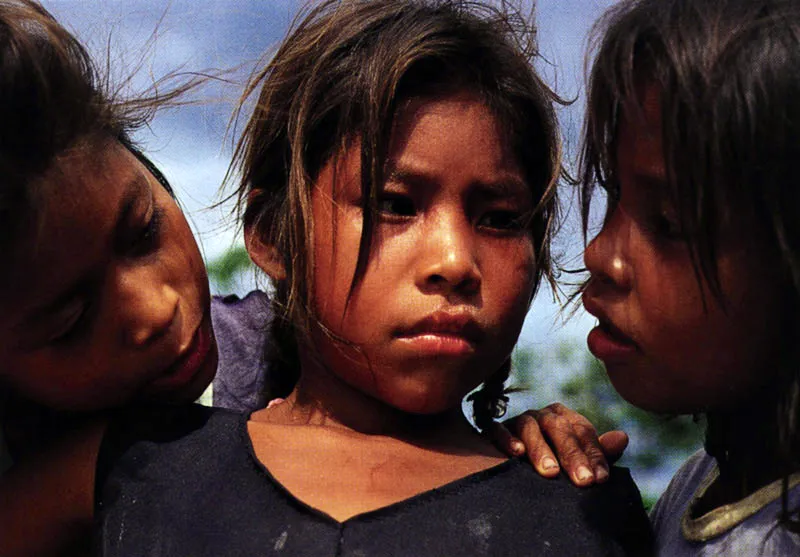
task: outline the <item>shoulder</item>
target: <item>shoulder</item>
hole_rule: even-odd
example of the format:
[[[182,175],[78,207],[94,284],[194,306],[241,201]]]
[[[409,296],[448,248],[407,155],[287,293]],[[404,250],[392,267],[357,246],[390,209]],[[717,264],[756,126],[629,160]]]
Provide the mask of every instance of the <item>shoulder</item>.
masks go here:
[[[101,486],[112,480],[119,479],[135,470],[141,471],[148,470],[152,478],[160,478],[167,481],[184,466],[191,468],[199,464],[209,464],[211,459],[223,458],[243,443],[242,436],[246,436],[246,415],[231,411],[192,404],[177,406],[146,406],[127,409],[116,414],[109,424],[101,444],[97,461],[97,485]]]
[[[660,544],[669,539],[680,536],[680,522],[695,495],[702,485],[709,480],[715,468],[715,461],[701,448],[689,458],[678,470],[671,480],[667,488],[655,504],[650,514],[650,519],[657,539]]]
[[[267,401],[266,388],[269,371],[269,328],[272,317],[269,295],[260,291],[252,291],[243,298],[233,295],[223,297],[215,296],[211,304],[213,326],[218,347],[219,358],[218,371],[213,383],[213,405],[215,406],[247,412],[263,407]]]
[[[474,492],[477,496],[473,506],[466,502],[464,513],[470,506],[480,510],[483,515],[501,517],[499,527],[509,527],[509,534],[516,544],[531,548],[540,547],[556,554],[592,554],[600,548],[605,548],[609,554],[647,554],[651,544],[650,528],[638,491],[627,469],[614,467],[607,483],[587,488],[578,488],[562,475],[553,479],[542,478],[526,461],[518,460],[494,473],[488,473],[480,479],[482,486]],[[543,538],[547,540],[547,546],[541,546]]]
[[[166,405],[145,405],[126,408],[114,414],[109,424],[100,451],[108,451],[112,446],[125,447],[138,443],[157,442],[165,448],[172,444],[184,444],[195,438],[206,438],[222,434],[246,422],[247,416],[238,412],[217,408],[211,408],[195,404],[170,406]]]
[[[182,489],[203,488],[200,479],[206,470],[218,468],[234,455],[247,452],[246,414],[193,404],[177,406],[155,406],[131,408],[117,414],[109,423],[98,453],[96,472],[96,494],[100,502],[110,493],[113,499],[123,489],[152,491],[171,490],[178,486]]]
[[[653,507],[650,517],[656,532],[668,522],[670,516],[683,512],[688,506],[693,496],[704,481],[708,479],[715,468],[715,461],[701,448],[683,463],[671,480],[667,488]]]
[[[212,317],[215,326],[236,325],[241,325],[260,328],[271,319],[270,299],[266,292],[255,290],[250,292],[242,298],[234,294],[222,296],[216,295],[212,297],[211,306]]]
[[[93,534],[95,547],[103,547],[103,555],[226,555],[220,544],[229,544],[236,538],[220,532],[237,532],[243,519],[252,515],[263,519],[266,498],[261,493],[269,487],[253,459],[246,426],[247,415],[223,409],[189,405],[180,407],[146,408],[120,416],[111,423],[101,447],[95,492]],[[257,504],[251,504],[250,499],[259,496]],[[255,520],[248,518],[247,524],[253,524]]]
[[[717,508],[701,516],[691,516],[690,512],[693,504],[704,492],[717,475],[717,468],[714,459],[701,450],[690,458],[679,470],[651,513],[651,517],[655,531],[658,555],[692,555],[705,556],[728,555],[800,555],[800,535],[791,532],[780,525],[782,480],[777,480],[740,501]],[[800,472],[791,477],[787,500],[790,509],[800,508]]]

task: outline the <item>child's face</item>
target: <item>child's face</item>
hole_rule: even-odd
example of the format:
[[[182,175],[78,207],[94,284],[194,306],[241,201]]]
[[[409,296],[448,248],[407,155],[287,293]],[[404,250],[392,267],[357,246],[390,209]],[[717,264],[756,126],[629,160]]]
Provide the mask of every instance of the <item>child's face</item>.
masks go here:
[[[589,349],[604,362],[613,385],[630,403],[643,408],[664,413],[691,413],[727,409],[746,402],[747,396],[770,377],[781,338],[780,308],[783,295],[777,262],[766,254],[765,244],[752,238],[753,230],[746,218],[723,227],[720,234],[716,261],[724,305],[710,292],[706,280],[698,281],[687,245],[678,229],[676,213],[668,198],[662,144],[658,90],[651,87],[645,91],[645,123],[622,118],[617,155],[620,198],[608,216],[602,230],[586,249],[585,262],[592,278],[583,297],[585,308],[601,322],[588,336]]]
[[[519,223],[536,203],[514,157],[507,148],[489,109],[473,95],[462,94],[437,100],[415,100],[398,115],[388,155],[387,180],[379,202],[380,210],[370,259],[362,282],[345,306],[356,264],[363,219],[361,207],[359,148],[358,142],[322,171],[312,195],[315,229],[314,268],[315,307],[322,323],[338,335],[362,348],[362,354],[319,333],[314,336],[326,364],[346,383],[401,410],[416,413],[434,413],[457,407],[464,395],[498,369],[510,353],[520,331],[534,286],[535,253],[530,233]]]
[[[179,207],[151,173],[130,152],[117,142],[109,142],[104,148],[62,159],[42,178],[41,187],[46,205],[42,210],[38,235],[15,261],[15,274],[0,298],[0,377],[25,397],[56,408],[84,410],[115,406],[134,398],[169,401],[192,401],[205,389],[216,371],[217,354],[209,316],[209,291],[204,265],[194,238]]]

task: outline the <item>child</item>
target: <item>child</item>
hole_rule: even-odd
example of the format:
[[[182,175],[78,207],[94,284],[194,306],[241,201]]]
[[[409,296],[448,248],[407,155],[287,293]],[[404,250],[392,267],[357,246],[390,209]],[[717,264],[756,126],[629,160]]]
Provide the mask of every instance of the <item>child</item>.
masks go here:
[[[130,142],[130,133],[158,104],[168,104],[193,83],[189,82],[161,98],[124,102],[102,88],[92,63],[82,46],[36,3],[21,1],[2,4],[2,86],[0,90],[0,171],[4,177],[0,193],[0,244],[6,263],[0,298],[0,382],[4,391],[3,420],[18,448],[43,434],[43,412],[31,410],[32,400],[46,408],[84,412],[117,406],[134,398],[189,403],[202,394],[214,376],[218,360],[212,317],[223,332],[247,321],[240,309],[259,310],[254,298],[239,304],[215,301],[213,315],[205,269],[197,245],[164,177]],[[223,357],[246,361],[232,353],[236,336],[223,334]],[[243,377],[264,375],[257,358],[248,357]],[[218,394],[223,397],[232,391],[221,387]],[[244,409],[259,407],[259,400]],[[236,400],[221,401],[235,406]]]
[[[0,4],[0,219],[0,248],[6,261],[0,281],[0,419],[16,459],[35,480],[23,490],[4,477],[0,489],[0,554],[10,554],[14,536],[33,542],[57,542],[34,527],[31,533],[23,527],[61,499],[38,471],[47,459],[41,456],[24,463],[25,455],[47,449],[53,442],[86,421],[99,419],[96,412],[140,399],[173,403],[194,401],[214,378],[219,354],[222,365],[215,402],[251,410],[261,405],[259,400],[236,401],[225,385],[262,381],[266,371],[263,360],[245,351],[260,351],[268,309],[264,295],[254,294],[241,301],[210,299],[208,281],[198,247],[165,179],[131,142],[130,133],[157,105],[168,104],[194,83],[188,82],[163,97],[126,102],[105,91],[84,48],[38,4],[23,0]],[[251,398],[260,391],[251,387]]]
[[[605,32],[591,76],[584,156],[584,220],[588,218],[594,183],[607,191],[609,204],[602,230],[586,249],[585,263],[592,276],[582,296],[586,309],[600,320],[588,338],[589,349],[604,362],[614,387],[631,403],[654,412],[705,414],[709,423],[705,448],[690,459],[677,474],[651,514],[660,555],[797,555],[800,551],[800,428],[800,370],[797,351],[797,312],[800,290],[800,202],[795,163],[800,159],[800,3],[781,0],[627,0],[611,10],[604,22]]]
[[[274,393],[287,398],[247,417],[200,407],[139,410],[112,423],[102,444],[97,479],[96,549],[100,555],[164,555],[341,554],[396,555],[522,554],[605,555],[644,550],[648,530],[637,491],[624,471],[614,471],[608,484],[580,491],[563,480],[543,480],[519,460],[508,461],[470,427],[461,413],[461,398],[483,383],[474,408],[479,424],[492,419],[500,404],[509,356],[540,278],[550,273],[548,242],[555,212],[559,151],[551,93],[533,72],[523,21],[474,3],[381,0],[326,2],[308,12],[247,91],[262,90],[237,154],[244,176],[239,192],[249,253],[275,284],[273,334],[282,353],[271,375]]]

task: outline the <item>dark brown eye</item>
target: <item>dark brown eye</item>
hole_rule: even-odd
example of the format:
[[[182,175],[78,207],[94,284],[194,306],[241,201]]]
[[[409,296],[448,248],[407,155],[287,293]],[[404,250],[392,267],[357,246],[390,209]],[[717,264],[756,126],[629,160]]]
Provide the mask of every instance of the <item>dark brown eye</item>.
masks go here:
[[[677,218],[666,213],[659,213],[651,217],[650,228],[657,237],[671,241],[683,239],[683,231],[680,223]]]
[[[410,217],[416,215],[416,208],[413,200],[409,197],[403,195],[393,194],[384,194],[379,201],[379,210],[381,214],[391,217]]]
[[[507,210],[494,210],[486,213],[482,216],[478,222],[478,226],[503,231],[515,231],[524,228],[524,216],[519,212]]]
[[[80,306],[75,308],[75,311],[69,313],[64,319],[62,324],[55,333],[48,338],[48,343],[53,344],[64,344],[69,342],[78,336],[88,325],[89,305],[82,303]]]
[[[134,256],[141,255],[145,255],[151,253],[158,244],[162,227],[163,215],[163,209],[159,207],[154,207],[150,220],[134,238],[129,248],[129,254]]]

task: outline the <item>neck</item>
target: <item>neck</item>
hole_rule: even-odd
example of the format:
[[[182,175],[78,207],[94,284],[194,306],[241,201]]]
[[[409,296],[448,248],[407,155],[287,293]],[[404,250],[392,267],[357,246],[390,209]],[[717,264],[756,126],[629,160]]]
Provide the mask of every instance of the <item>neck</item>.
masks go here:
[[[429,415],[412,414],[393,407],[347,383],[328,370],[318,367],[311,371],[305,366],[296,386],[285,402],[270,409],[270,421],[290,425],[310,425],[336,428],[366,435],[386,436],[424,443],[456,442],[478,435],[464,417],[460,407],[451,408],[441,413]]]

